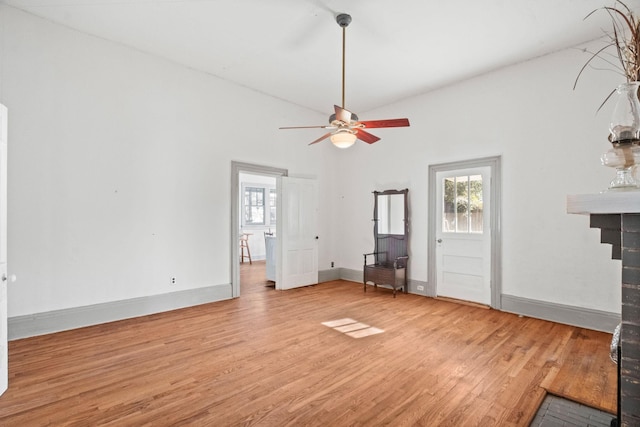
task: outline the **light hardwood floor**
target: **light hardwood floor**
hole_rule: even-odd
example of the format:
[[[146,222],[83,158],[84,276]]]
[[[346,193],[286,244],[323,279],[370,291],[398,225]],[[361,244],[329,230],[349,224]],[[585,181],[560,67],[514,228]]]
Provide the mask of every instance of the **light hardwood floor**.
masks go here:
[[[10,388],[0,399],[0,426],[74,425],[167,426],[191,425],[332,426],[422,425],[483,426],[528,425],[546,392],[542,387],[560,379],[578,384],[578,388],[589,388],[585,394],[606,405],[615,394],[615,365],[584,368],[575,341],[587,337],[601,343],[587,348],[606,361],[609,335],[495,311],[402,293],[394,299],[389,290],[363,292],[360,283],[336,281],[289,291],[276,291],[258,274],[254,279],[243,280],[240,298],[170,312],[10,342]],[[347,317],[381,329],[385,332],[356,340],[321,323]],[[242,267],[246,270],[264,268],[262,263]],[[593,353],[584,356],[593,364]]]

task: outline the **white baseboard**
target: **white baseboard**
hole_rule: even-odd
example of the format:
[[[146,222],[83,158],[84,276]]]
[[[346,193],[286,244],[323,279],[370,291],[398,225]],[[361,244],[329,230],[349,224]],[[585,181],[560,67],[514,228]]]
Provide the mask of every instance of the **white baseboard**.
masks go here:
[[[12,317],[8,318],[8,340],[13,340],[51,333],[130,318],[136,317],[223,300],[231,298],[231,284],[224,284],[163,294],[92,305]]]

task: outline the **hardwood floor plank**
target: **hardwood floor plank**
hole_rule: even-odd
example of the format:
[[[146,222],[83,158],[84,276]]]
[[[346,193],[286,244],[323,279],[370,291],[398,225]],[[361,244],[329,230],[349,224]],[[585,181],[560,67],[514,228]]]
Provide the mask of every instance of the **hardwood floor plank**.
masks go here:
[[[564,347],[561,355],[563,363],[547,386],[548,391],[559,396],[563,396],[582,404],[615,414],[617,405],[616,395],[608,392],[617,387],[617,380],[616,365],[610,360],[608,351],[612,336],[602,332],[581,329],[577,329],[572,332],[569,342]],[[580,378],[580,381],[575,381],[574,378]],[[601,351],[606,347],[607,351]]]
[[[385,289],[363,293],[360,283],[337,281],[289,291],[277,291],[256,273],[250,273],[241,265],[241,271],[255,276],[252,283],[243,282],[241,298],[96,326],[9,342],[10,389],[0,398],[0,426],[100,426],[259,425],[263,426],[336,425],[528,425],[545,394],[542,384],[556,384],[567,392],[578,393],[582,383],[588,384],[587,394],[603,403],[615,398],[615,364],[611,373],[604,362],[609,348],[600,344],[608,338],[579,328],[403,293],[394,299]],[[347,317],[385,331],[357,340],[321,323]]]

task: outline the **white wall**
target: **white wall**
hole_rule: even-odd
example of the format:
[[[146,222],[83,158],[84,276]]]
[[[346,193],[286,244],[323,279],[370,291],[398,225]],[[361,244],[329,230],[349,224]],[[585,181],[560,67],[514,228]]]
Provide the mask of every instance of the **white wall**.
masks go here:
[[[289,175],[317,176],[320,189],[320,216],[330,217],[327,198],[333,181],[324,175],[333,152],[327,144],[310,151],[298,134],[278,131],[278,125],[322,119],[315,114],[158,58],[59,26],[5,6],[0,8],[2,44],[0,100],[9,107],[9,268],[19,279],[9,287],[9,317],[230,283],[230,180],[232,160],[289,169]],[[326,260],[331,239],[326,220],[319,225],[324,238],[319,247],[320,258]],[[177,278],[176,286],[169,283],[172,276]]]
[[[610,260],[610,247],[600,244],[598,230],[588,229],[588,218],[565,214],[565,195],[596,192],[606,187],[613,173],[599,165],[599,155],[607,149],[608,110],[595,115],[596,108],[619,80],[615,75],[594,71],[587,72],[576,91],[572,90],[573,80],[587,57],[574,49],[505,69],[371,112],[358,112],[363,119],[410,117],[411,128],[375,130],[382,140],[371,146],[359,143],[348,150],[337,150],[328,143],[307,147],[312,133],[277,130],[278,126],[327,118],[132,49],[73,31],[2,5],[0,9],[0,101],[9,107],[9,269],[20,279],[9,287],[9,316],[16,316],[230,283],[230,165],[232,160],[288,169],[291,176],[315,176],[319,183],[319,269],[328,269],[332,260],[339,267],[362,269],[362,254],[372,249],[372,190],[409,188],[411,224],[410,279],[427,281],[428,165],[496,155],[503,157],[503,293],[520,297],[613,312],[620,312],[619,262]],[[172,286],[168,279],[174,275],[179,282]]]
[[[341,253],[342,267],[362,269],[362,253],[373,249],[372,228],[373,190],[409,188],[411,227],[410,278],[427,282],[428,165],[498,155],[503,159],[503,207],[502,214],[503,258],[503,293],[524,298],[620,313],[620,262],[610,260],[610,246],[599,244],[599,230],[590,230],[588,217],[565,214],[566,194],[596,193],[606,188],[614,175],[613,171],[600,165],[599,156],[611,146],[606,140],[611,104],[596,115],[596,109],[621,79],[610,73],[587,69],[576,90],[572,90],[575,77],[589,56],[576,49],[572,49],[488,74],[463,83],[410,99],[360,116],[367,119],[409,117],[412,125],[407,129],[375,130],[382,140],[370,147],[359,144],[339,158],[349,185],[342,188],[342,235],[345,243]]]

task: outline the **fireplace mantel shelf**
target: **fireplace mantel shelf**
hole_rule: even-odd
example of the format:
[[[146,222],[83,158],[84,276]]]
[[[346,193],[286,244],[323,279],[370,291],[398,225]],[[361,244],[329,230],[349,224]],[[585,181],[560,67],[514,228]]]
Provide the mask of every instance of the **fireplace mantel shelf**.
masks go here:
[[[613,214],[640,213],[640,191],[610,191],[601,193],[591,194],[571,195],[567,196],[567,212],[571,214]]]

